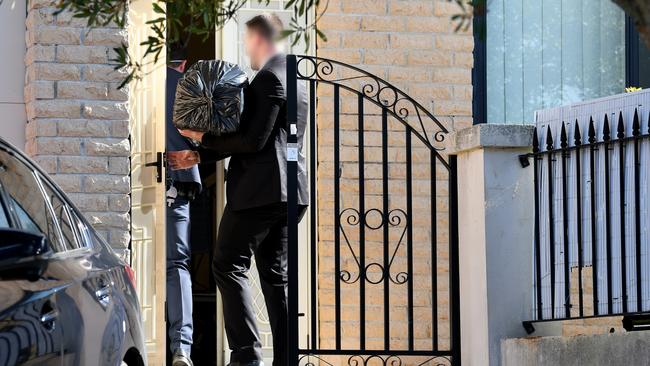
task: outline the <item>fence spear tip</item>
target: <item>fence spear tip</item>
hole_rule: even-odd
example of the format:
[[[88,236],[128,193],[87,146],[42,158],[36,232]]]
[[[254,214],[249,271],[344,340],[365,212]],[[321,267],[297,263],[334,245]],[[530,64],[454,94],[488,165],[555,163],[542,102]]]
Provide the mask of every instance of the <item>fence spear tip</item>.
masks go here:
[[[547,128],[546,140],[547,150],[552,150],[553,148],[553,142],[552,133],[549,125]]]
[[[617,136],[620,140],[621,139],[625,137],[625,129],[623,119],[622,112],[619,112],[619,115],[617,127]]]
[[[589,128],[588,132],[589,140],[587,140],[591,143],[597,142],[596,141],[596,135],[594,123],[593,118],[594,117],[590,117]]]
[[[534,128],[533,133],[533,142],[532,140],[533,152],[535,153],[539,152],[539,142],[538,137],[537,128]]]
[[[605,115],[605,117],[603,127],[603,140],[605,141],[609,141],[611,138],[609,123],[609,120],[607,115]]]
[[[562,123],[560,141],[560,146],[563,148],[567,148],[568,146],[568,140],[566,131],[565,122],[563,121]]]
[[[575,145],[581,145],[582,139],[578,121],[576,118],[574,130],[574,135]]]

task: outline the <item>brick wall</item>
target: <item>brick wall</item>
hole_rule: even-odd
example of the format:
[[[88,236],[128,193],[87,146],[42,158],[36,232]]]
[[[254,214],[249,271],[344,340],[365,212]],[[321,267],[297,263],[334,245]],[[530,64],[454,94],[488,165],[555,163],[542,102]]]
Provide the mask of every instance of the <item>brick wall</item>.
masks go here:
[[[319,28],[327,34],[328,42],[318,40],[317,49],[318,55],[357,65],[391,82],[413,97],[454,129],[471,126],[472,101],[471,71],[473,63],[473,38],[471,32],[454,33],[455,26],[450,17],[460,12],[456,3],[445,0],[330,0],[327,11],[318,24]]]
[[[113,48],[126,41],[126,31],[115,27],[90,29],[84,28],[84,20],[74,18],[68,13],[54,14],[56,10],[48,0],[31,0],[28,7],[26,42],[27,46],[25,98],[28,121],[26,129],[26,152],[31,156],[46,170],[77,205],[100,233],[118,250],[127,248],[130,238],[130,218],[129,115],[127,107],[128,92],[116,89],[124,75],[114,71],[109,62]]]
[[[454,3],[443,0],[330,0],[326,12],[317,25],[327,35],[328,41],[317,40],[317,55],[357,66],[374,74],[399,87],[429,110],[450,130],[471,126],[472,91],[471,78],[473,39],[471,33],[455,33],[450,17],[460,11]],[[430,187],[431,167],[429,150],[414,139],[412,154],[413,164],[413,180],[414,310],[415,349],[431,349],[433,333],[431,318],[433,281],[430,277],[433,228],[436,227],[437,280],[439,329],[437,337],[441,350],[449,346],[448,293],[448,177],[441,165],[436,166],[437,193],[433,199]],[[319,336],[321,348],[334,348],[335,325],[334,320],[334,237],[335,232],[333,142],[333,87],[321,84],[318,88],[318,132],[319,286]],[[359,208],[357,97],[341,89],[341,143],[338,148],[341,159],[341,210],[350,207]],[[366,209],[382,207],[382,165],[380,109],[366,102],[364,144],[365,201]],[[405,209],[405,128],[394,118],[389,118],[388,126],[389,192],[389,209]],[[359,346],[360,311],[359,306],[359,282],[341,285],[342,305],[342,348],[354,349]],[[384,336],[383,321],[384,307],[383,286],[366,283],[366,348],[383,349]],[[390,344],[392,349],[405,349],[407,337],[406,286],[392,283],[390,287]],[[341,269],[355,273],[356,263],[346,243],[358,254],[359,226],[349,225],[343,216],[341,236]],[[366,263],[383,261],[383,231],[366,228]],[[405,269],[406,254],[403,240],[391,271],[393,275]],[[405,228],[398,225],[389,230],[390,251],[394,251]],[[436,204],[438,219],[433,226],[430,219],[432,202]],[[376,279],[380,272],[375,266],[369,275]]]

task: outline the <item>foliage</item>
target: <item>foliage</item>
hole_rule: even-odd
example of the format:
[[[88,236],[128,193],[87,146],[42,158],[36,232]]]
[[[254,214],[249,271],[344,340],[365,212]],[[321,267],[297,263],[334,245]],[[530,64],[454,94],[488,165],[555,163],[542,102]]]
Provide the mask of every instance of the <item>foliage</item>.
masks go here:
[[[650,0],[612,0],[618,5],[630,16],[635,26],[646,46],[646,47],[650,49]]]
[[[164,48],[173,45],[187,45],[192,35],[207,38],[217,30],[222,28],[228,21],[236,17],[237,11],[249,2],[268,4],[271,0],[157,0],[152,3],[153,10],[158,16],[148,22],[151,32],[147,39],[140,44],[145,50],[142,59],[135,59],[126,43],[115,49],[116,56],[112,61],[116,62],[115,69],[128,69],[128,75],[120,86],[122,87],[133,80],[143,78],[145,65],[158,62]],[[139,0],[57,0],[58,12],[70,11],[74,17],[87,19],[87,27],[98,27],[110,25],[125,27],[127,23],[129,2]],[[283,32],[283,37],[292,37],[295,45],[302,37],[308,45],[313,28],[320,38],[326,39],[324,34],[316,28],[316,22],[326,10],[329,0],[289,0],[284,7],[293,10],[293,16],[288,29]],[[322,10],[312,23],[305,25],[300,22],[311,9],[320,8],[322,3]]]
[[[457,24],[456,25],[455,31],[468,31],[474,20],[487,14],[487,0],[447,0],[450,2],[454,2],[460,7],[460,13],[453,15],[452,18]]]

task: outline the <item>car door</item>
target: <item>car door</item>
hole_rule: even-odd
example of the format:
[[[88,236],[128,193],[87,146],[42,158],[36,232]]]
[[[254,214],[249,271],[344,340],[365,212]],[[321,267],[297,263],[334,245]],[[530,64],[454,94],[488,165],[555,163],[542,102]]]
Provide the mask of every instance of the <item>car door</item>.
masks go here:
[[[113,295],[116,272],[119,267],[119,262],[116,256],[102,252],[106,249],[96,244],[83,223],[59,191],[45,177],[38,175],[47,201],[51,207],[55,218],[62,232],[65,251],[56,256],[56,260],[52,264],[52,270],[61,279],[70,284],[56,295],[60,311],[68,319],[75,319],[72,323],[63,326],[63,365],[115,365],[121,357],[120,353],[125,334],[125,311],[121,303],[116,301]]]
[[[65,283],[50,277],[48,268],[39,280],[31,281],[24,279],[0,279],[0,365],[61,365],[62,324],[65,320],[60,317],[56,294],[64,287]],[[62,241],[40,193],[40,187],[33,171],[22,161],[12,154],[11,150],[0,147],[0,226],[45,234],[52,248],[56,250]]]

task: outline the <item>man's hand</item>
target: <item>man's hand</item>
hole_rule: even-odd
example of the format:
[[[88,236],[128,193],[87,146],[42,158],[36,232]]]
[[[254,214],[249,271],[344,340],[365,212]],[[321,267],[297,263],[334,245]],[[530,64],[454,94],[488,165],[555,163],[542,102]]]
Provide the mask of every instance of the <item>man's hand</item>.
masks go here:
[[[200,132],[191,130],[183,129],[178,129],[179,133],[183,136],[192,140],[199,142],[201,142],[204,134],[206,133],[204,132]]]
[[[197,151],[189,150],[184,150],[180,151],[167,151],[166,155],[168,167],[172,170],[177,170],[188,169],[199,163],[200,163],[200,156]]]

